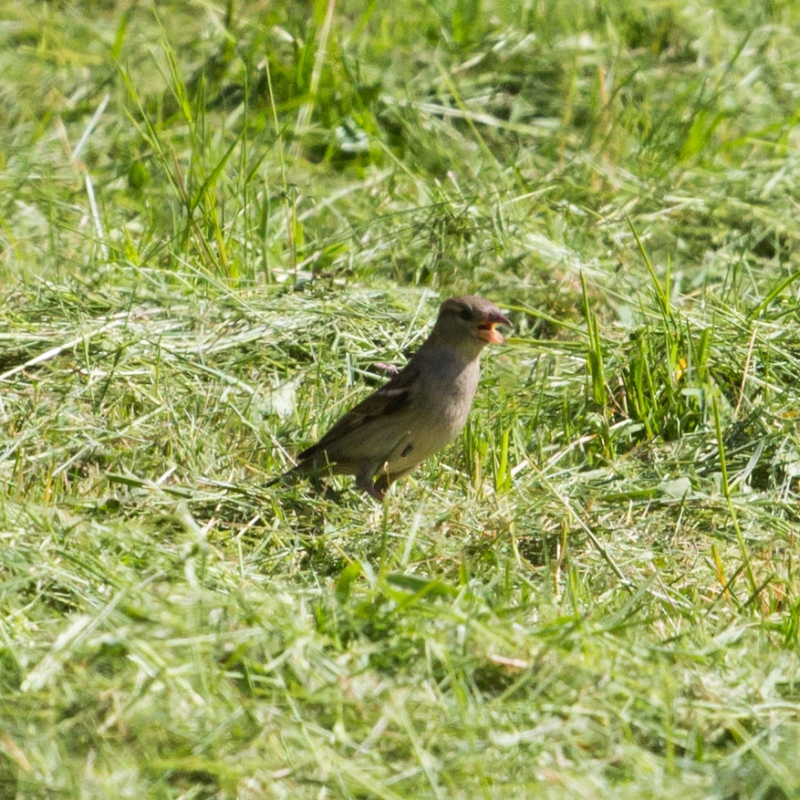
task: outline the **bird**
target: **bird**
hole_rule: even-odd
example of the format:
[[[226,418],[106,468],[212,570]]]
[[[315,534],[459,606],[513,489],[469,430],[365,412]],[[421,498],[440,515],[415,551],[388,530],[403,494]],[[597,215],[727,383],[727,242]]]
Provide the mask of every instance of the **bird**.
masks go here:
[[[406,365],[386,383],[340,418],[316,443],[299,453],[297,466],[267,485],[298,476],[344,474],[355,475],[355,485],[377,501],[383,501],[387,489],[453,440],[465,425],[478,386],[481,354],[486,344],[503,344],[505,339],[495,326],[511,326],[510,321],[494,303],[477,296],[464,295],[448,298],[441,303],[437,319],[429,335]]]

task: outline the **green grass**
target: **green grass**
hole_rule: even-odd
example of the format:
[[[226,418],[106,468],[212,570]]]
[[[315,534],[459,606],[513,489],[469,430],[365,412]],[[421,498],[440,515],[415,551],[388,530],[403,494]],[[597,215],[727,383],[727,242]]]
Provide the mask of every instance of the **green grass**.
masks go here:
[[[498,2],[324,2],[48,3],[9,0],[0,13],[0,799],[27,798],[791,798],[798,797],[800,587],[795,569],[800,524],[798,124],[800,9],[794,2]],[[479,396],[463,437],[375,505],[342,477],[323,486],[266,486],[343,411],[384,379],[376,363],[402,364],[424,337],[441,297],[466,291],[485,295],[507,310],[516,327],[508,345],[487,352]]]

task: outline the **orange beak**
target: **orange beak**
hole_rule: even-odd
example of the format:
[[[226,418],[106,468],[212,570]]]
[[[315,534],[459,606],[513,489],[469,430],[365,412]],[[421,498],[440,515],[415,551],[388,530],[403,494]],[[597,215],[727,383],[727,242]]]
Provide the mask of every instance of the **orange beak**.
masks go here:
[[[477,327],[477,333],[478,337],[492,344],[503,344],[506,340],[501,333],[495,329],[496,324],[511,327],[510,321],[502,313],[494,313],[487,316]]]

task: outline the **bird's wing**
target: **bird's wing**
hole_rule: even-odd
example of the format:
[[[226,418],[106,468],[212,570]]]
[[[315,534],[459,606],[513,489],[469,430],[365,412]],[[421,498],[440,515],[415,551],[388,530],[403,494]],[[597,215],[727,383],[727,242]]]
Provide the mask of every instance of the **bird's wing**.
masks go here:
[[[413,360],[409,364],[384,385],[357,405],[335,423],[319,441],[298,455],[299,460],[305,460],[321,452],[350,433],[378,419],[396,415],[411,408],[419,381],[419,369],[417,360]]]

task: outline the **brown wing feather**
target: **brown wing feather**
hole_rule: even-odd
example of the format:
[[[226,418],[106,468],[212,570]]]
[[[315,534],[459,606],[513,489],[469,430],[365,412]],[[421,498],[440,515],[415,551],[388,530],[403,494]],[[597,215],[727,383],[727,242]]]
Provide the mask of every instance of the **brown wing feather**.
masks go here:
[[[418,376],[418,369],[412,361],[387,383],[352,409],[335,423],[318,442],[300,453],[298,457],[301,461],[312,457],[357,428],[379,417],[398,413],[408,408],[413,400],[413,392],[412,387]]]

